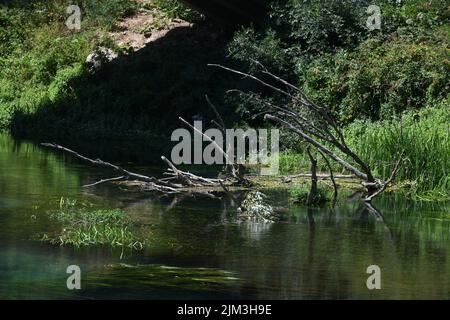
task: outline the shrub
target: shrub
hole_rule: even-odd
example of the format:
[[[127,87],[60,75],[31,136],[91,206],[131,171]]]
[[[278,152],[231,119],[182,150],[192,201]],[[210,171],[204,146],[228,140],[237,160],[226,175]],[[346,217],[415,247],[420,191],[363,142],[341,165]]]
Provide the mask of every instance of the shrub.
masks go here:
[[[380,0],[375,2],[347,0],[342,1],[332,0],[321,1],[303,0],[275,1],[270,18],[265,26],[259,29],[252,28],[239,31],[235,36],[229,47],[230,56],[246,63],[250,71],[256,71],[255,64],[249,60],[259,60],[270,70],[287,80],[304,88],[313,99],[333,109],[344,123],[349,123],[355,119],[366,118],[373,120],[388,118],[407,109],[416,109],[440,100],[450,88],[449,38],[450,34],[449,20],[450,6],[444,0],[428,1],[424,0],[402,1]],[[371,32],[365,26],[367,18],[366,10],[369,4],[378,4],[382,11],[382,30]],[[240,103],[244,106],[252,105]]]
[[[273,15],[281,35],[290,46],[297,47],[303,52],[315,54],[332,51],[336,48],[343,47],[349,47],[357,44],[365,32],[365,24],[363,23],[365,5],[364,1],[342,0],[326,0],[322,1],[306,0],[291,0],[286,3],[282,1],[274,5]]]
[[[407,109],[417,109],[433,103],[443,98],[450,89],[450,65],[448,49],[444,45],[424,42],[418,43],[407,40],[399,39],[384,42],[376,39],[370,39],[362,43],[354,52],[342,51],[334,55],[324,55],[307,65],[299,64],[297,68],[306,93],[314,100],[333,109],[344,123],[363,118],[374,120],[387,119]]]
[[[363,6],[351,0],[343,0],[339,1],[333,0],[318,1],[308,0],[290,0],[288,1],[273,1],[271,5],[271,13],[266,25],[261,28],[245,28],[237,33],[230,45],[230,53],[234,58],[247,62],[251,59],[258,60],[274,71],[292,72],[293,64],[300,57],[320,54],[326,52],[333,52],[336,48],[354,46],[363,35],[364,25],[361,21],[361,17],[364,12]]]

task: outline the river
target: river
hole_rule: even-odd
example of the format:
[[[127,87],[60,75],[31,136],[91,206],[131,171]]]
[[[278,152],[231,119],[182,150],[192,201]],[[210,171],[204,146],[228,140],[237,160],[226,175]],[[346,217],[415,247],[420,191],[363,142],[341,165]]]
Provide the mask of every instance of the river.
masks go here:
[[[231,299],[449,299],[450,285],[450,216],[448,203],[415,202],[398,195],[384,195],[373,203],[384,216],[384,222],[369,213],[358,198],[338,204],[335,208],[317,208],[308,213],[305,207],[289,205],[289,194],[285,191],[270,191],[270,199],[275,205],[287,207],[288,218],[281,222],[271,224],[239,222],[235,219],[237,210],[226,201],[204,198],[176,199],[126,191],[111,185],[101,185],[94,188],[84,188],[80,186],[112,175],[109,171],[91,168],[70,157],[29,142],[17,141],[3,133],[0,138],[0,299],[11,299]],[[94,247],[80,249],[53,245],[40,241],[41,236],[60,227],[47,216],[50,211],[58,209],[61,197],[75,199],[80,203],[88,203],[97,208],[121,208],[131,216],[142,221],[153,243],[150,247],[142,251],[133,251],[129,249]],[[66,270],[69,265],[78,265],[81,270],[82,290],[68,290],[66,286],[67,275]],[[372,265],[380,266],[381,273],[381,290],[369,290],[366,285],[367,268]],[[161,169],[139,166],[141,171],[160,173]],[[134,166],[125,159],[123,165]]]

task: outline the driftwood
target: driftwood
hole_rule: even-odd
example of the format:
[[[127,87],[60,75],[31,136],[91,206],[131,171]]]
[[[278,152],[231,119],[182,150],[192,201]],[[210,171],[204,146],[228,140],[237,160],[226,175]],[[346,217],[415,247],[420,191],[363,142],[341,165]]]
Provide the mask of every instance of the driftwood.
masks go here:
[[[143,190],[152,191],[168,194],[175,194],[185,192],[192,192],[192,187],[213,187],[222,188],[222,186],[228,186],[233,185],[235,181],[230,180],[207,178],[177,169],[166,157],[161,158],[169,167],[165,173],[168,177],[159,179],[154,177],[132,172],[114,164],[98,159],[92,159],[78,153],[78,152],[54,143],[42,143],[41,145],[59,150],[72,155],[94,166],[109,168],[121,174],[121,176],[110,178],[100,180],[94,183],[82,187],[89,187],[96,186],[103,183],[131,180],[143,182]],[[197,192],[210,196],[212,195],[203,189]]]
[[[338,174],[340,175],[333,174],[333,178],[336,179],[360,179],[354,175],[350,175]],[[298,174],[294,174],[285,176],[285,178],[300,178],[304,177],[307,178],[312,176],[312,174],[310,173],[302,173]],[[318,180],[319,179],[326,179],[330,178],[331,180],[331,175],[329,174],[317,173]]]
[[[319,152],[324,160],[329,170],[330,174],[330,179],[332,182],[334,190],[333,200],[334,204],[336,200],[338,195],[338,188],[332,168],[330,163],[328,159],[323,153],[319,151]]]

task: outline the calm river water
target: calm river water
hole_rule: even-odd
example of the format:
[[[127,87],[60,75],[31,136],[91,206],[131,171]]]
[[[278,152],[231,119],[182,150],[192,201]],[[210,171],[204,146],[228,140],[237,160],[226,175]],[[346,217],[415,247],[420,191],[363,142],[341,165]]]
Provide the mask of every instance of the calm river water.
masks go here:
[[[363,205],[357,198],[334,208],[315,209],[308,215],[306,208],[288,205],[288,194],[282,191],[274,192],[271,200],[278,206],[286,206],[288,217],[285,221],[271,224],[236,223],[236,210],[229,203],[207,198],[177,199],[125,192],[113,186],[103,186],[87,189],[80,186],[112,175],[108,171],[93,169],[76,160],[31,143],[15,141],[7,135],[0,135],[0,299],[69,299],[74,298],[89,299],[104,298],[123,299],[197,299],[242,298],[307,299],[448,299],[450,288],[450,216],[448,203],[419,203],[397,196],[388,195],[375,201],[375,206],[385,215],[385,222],[378,220],[364,209]],[[61,196],[91,204],[98,208],[120,208],[143,223],[145,231],[153,241],[149,248],[141,252],[125,249],[60,247],[41,242],[42,235],[61,228],[48,219],[48,212],[59,208]],[[66,268],[70,265],[79,265],[82,272],[82,290],[69,291],[66,286]],[[368,290],[366,268],[371,265],[378,265],[381,269],[382,290]],[[153,168],[138,168],[142,171],[154,172]]]

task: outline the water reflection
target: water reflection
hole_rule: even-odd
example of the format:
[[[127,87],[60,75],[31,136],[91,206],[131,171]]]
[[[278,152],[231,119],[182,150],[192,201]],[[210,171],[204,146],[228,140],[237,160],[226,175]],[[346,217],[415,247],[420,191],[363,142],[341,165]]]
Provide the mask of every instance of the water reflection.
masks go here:
[[[355,196],[333,207],[311,208],[290,205],[289,194],[283,191],[270,192],[273,206],[284,207],[284,218],[276,223],[240,222],[236,217],[236,203],[224,196],[222,201],[205,197],[160,197],[149,194],[128,193],[108,185],[83,190],[79,186],[109,176],[109,172],[89,168],[70,158],[27,143],[18,143],[5,136],[0,136],[0,297],[5,298],[221,298],[268,298],[285,299],[336,298],[342,299],[377,298],[397,299],[402,298],[448,299],[450,271],[450,222],[447,203],[423,203],[413,202],[396,195],[386,195],[374,201],[374,208],[368,207]],[[47,211],[56,209],[61,196],[92,203],[94,207],[109,208],[121,208],[140,222],[140,230],[151,239],[151,246],[142,252],[115,250],[104,248],[75,249],[68,247],[55,247],[37,241],[35,237],[59,227],[49,220]],[[66,275],[65,268],[70,264],[79,264],[83,273],[82,291],[69,293],[65,286]],[[374,263],[382,269],[382,290],[369,291],[366,286],[366,268]],[[221,276],[213,270],[228,273],[238,280],[216,285],[209,281]],[[203,276],[213,271],[214,277],[203,283],[194,275],[202,268]],[[130,270],[114,267],[122,264],[144,267],[130,275]],[[161,266],[177,267],[177,274],[161,270]],[[173,277],[182,275],[182,285]]]

